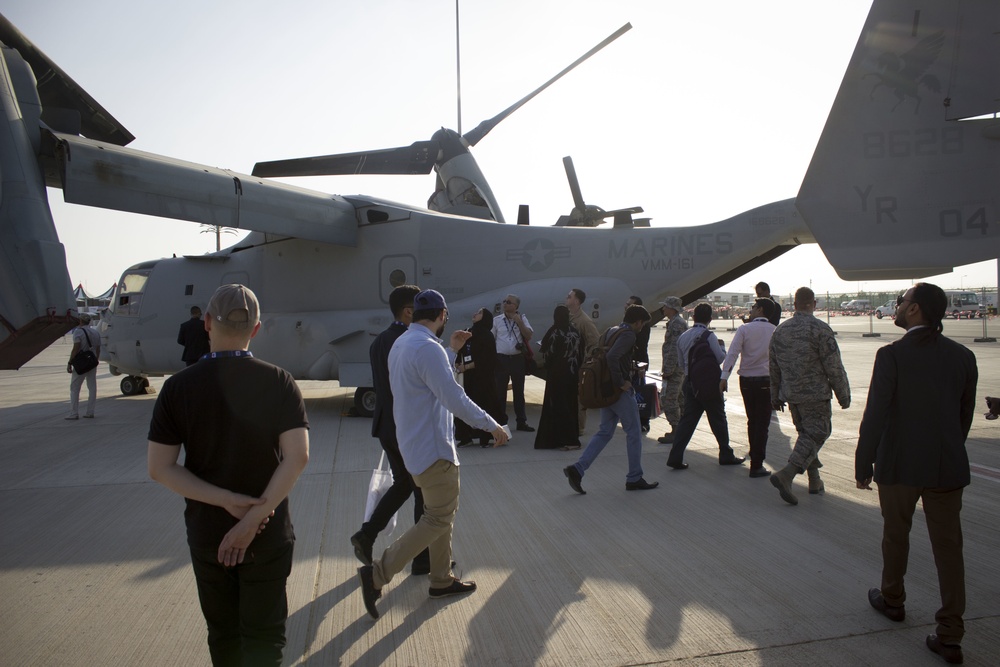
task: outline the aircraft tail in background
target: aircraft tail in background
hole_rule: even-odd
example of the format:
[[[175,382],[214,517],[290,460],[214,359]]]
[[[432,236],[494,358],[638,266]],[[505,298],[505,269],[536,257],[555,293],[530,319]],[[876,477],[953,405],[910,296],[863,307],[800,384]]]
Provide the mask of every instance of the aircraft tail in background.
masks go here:
[[[1000,46],[1000,4],[993,0],[936,1],[875,0],[797,198],[798,209],[832,265],[844,280],[910,279],[950,271],[953,267],[1000,257],[1000,213],[997,200],[1000,184]]]
[[[17,369],[78,323],[75,299],[66,266],[65,250],[58,237],[48,204],[42,172],[37,167],[36,155],[40,143],[39,120],[42,110],[31,69],[16,49],[3,47],[0,51],[0,116],[5,121],[0,132],[0,369]]]

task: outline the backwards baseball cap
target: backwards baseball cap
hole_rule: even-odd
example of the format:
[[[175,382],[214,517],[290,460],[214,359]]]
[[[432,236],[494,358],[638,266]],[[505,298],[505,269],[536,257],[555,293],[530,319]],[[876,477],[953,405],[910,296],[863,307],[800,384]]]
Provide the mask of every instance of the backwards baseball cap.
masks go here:
[[[219,287],[210,299],[207,308],[208,313],[213,320],[233,329],[245,329],[254,327],[259,322],[259,303],[254,293],[248,288],[239,284],[227,284]]]
[[[425,310],[445,309],[447,306],[443,295],[437,291],[432,289],[428,289],[420,292],[414,297],[414,311]]]
[[[680,298],[676,296],[668,296],[662,302],[661,300],[661,305],[672,309],[679,312],[683,310],[683,306],[682,302]]]

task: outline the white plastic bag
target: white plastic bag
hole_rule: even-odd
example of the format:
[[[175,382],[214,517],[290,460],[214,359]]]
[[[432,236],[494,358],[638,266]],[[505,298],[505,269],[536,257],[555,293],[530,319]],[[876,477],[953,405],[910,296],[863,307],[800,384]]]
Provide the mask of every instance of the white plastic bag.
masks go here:
[[[383,451],[377,468],[373,470],[368,491],[363,521],[368,523],[378,503],[392,485],[393,479],[391,469],[385,458],[385,452]],[[398,512],[392,516],[384,531],[388,535],[395,530]]]

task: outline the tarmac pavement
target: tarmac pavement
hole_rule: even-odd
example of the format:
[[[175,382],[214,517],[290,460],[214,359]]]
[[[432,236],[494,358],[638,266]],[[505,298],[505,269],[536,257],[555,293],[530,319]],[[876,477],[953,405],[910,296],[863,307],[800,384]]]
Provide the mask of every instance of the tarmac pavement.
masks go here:
[[[907,620],[895,624],[869,607],[866,590],[879,584],[881,524],[876,492],[854,488],[853,454],[876,349],[902,334],[884,319],[871,325],[882,338],[867,338],[869,318],[832,318],[851,383],[853,405],[845,412],[834,405],[833,434],[821,452],[826,495],[812,497],[797,477],[798,507],[785,504],[766,478],[748,479],[746,466],[718,467],[716,443],[703,419],[685,457],[691,469],[675,472],[665,467],[668,446],[656,444],[667,423],[658,418],[644,440],[645,479],[661,483],[652,492],[625,492],[625,439],[620,431],[582,481],[588,495],[572,493],[561,470],[580,453],[533,449],[532,434],[516,432],[509,447],[461,449],[462,495],[453,541],[458,575],[478,581],[476,594],[442,600],[427,598],[427,578],[400,575],[384,589],[377,622],[365,615],[349,536],[360,527],[368,481],[381,453],[367,419],[347,416],[354,392],[321,382],[301,382],[311,423],[311,460],[291,498],[297,541],[289,594],[287,665],[645,665],[681,662],[692,665],[944,665],[924,644],[939,604],[936,574],[921,510],[915,515],[907,580]],[[0,501],[6,510],[0,538],[0,662],[7,665],[201,665],[210,663],[184,534],[182,499],[147,478],[146,435],[155,395],[124,397],[105,363],[99,367],[97,418],[67,422],[69,377],[64,371],[71,343],[64,338],[19,371],[0,371]],[[1000,529],[1000,423],[978,415],[967,443],[974,477],[964,496],[963,520],[968,597],[964,649],[967,665],[995,665],[1000,659]],[[977,353],[980,375],[976,412],[985,412],[984,396],[1000,394],[1000,344],[972,342],[983,333],[981,321],[946,321],[945,332]],[[795,438],[787,411],[772,421],[767,464],[782,468]],[[746,430],[738,383],[732,381],[726,409],[736,454],[746,454]],[[538,422],[543,384],[534,377],[527,384],[529,423]],[[405,505],[394,536],[378,538],[376,555],[410,523],[413,509]],[[662,327],[650,339],[651,366],[658,369]],[[723,320],[714,325],[727,344],[732,336]],[[597,414],[591,413],[587,436],[597,428]]]

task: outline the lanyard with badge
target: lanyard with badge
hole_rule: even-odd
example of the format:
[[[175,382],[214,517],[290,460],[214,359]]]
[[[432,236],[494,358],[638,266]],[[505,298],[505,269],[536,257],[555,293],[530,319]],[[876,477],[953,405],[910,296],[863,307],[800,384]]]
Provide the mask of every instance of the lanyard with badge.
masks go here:
[[[249,358],[253,357],[252,353],[248,350],[233,350],[227,351],[210,352],[203,355],[200,359],[214,359],[230,357],[235,358],[240,358],[244,357]]]

